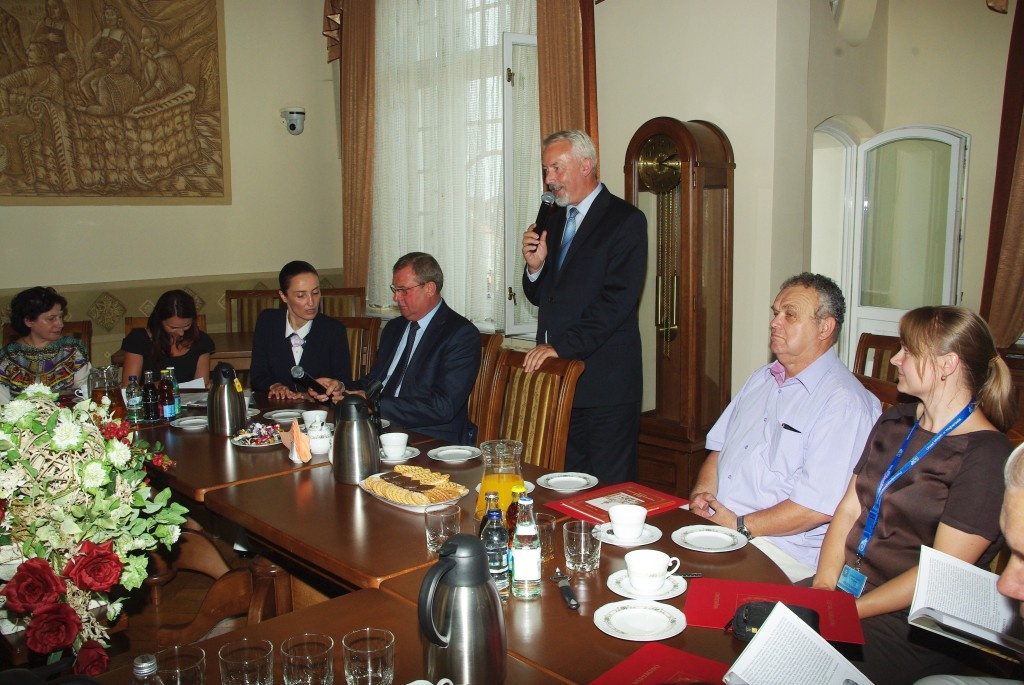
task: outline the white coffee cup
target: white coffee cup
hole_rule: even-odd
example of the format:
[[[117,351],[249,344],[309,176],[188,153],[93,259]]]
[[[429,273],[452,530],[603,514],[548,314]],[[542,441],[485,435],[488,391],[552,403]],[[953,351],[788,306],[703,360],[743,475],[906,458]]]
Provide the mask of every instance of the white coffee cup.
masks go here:
[[[308,428],[310,428],[323,425],[327,419],[327,410],[308,410],[302,412],[302,417],[304,425]]]
[[[411,681],[408,685],[435,685],[431,681],[420,679],[422,680]],[[436,685],[453,685],[453,682],[447,678],[443,678],[438,681]]]
[[[647,509],[639,505],[625,504],[617,504],[609,508],[612,532],[616,538],[623,540],[630,540],[638,538],[642,534],[647,513]]]
[[[655,550],[635,550],[625,554],[625,559],[629,581],[634,590],[640,593],[654,594],[664,585],[667,578],[678,570],[680,562],[677,557],[670,557],[663,552]]]
[[[408,433],[389,432],[380,435],[380,443],[386,457],[390,459],[398,459],[404,456],[407,447],[408,437]]]

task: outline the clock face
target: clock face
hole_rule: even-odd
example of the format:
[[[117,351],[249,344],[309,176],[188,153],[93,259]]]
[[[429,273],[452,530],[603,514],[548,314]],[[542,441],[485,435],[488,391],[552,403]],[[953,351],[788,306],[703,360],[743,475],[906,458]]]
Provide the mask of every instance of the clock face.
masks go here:
[[[680,183],[681,175],[681,164],[676,144],[667,136],[658,134],[652,137],[645,142],[641,148],[637,164],[638,175],[646,188],[652,192],[661,193],[672,189]]]

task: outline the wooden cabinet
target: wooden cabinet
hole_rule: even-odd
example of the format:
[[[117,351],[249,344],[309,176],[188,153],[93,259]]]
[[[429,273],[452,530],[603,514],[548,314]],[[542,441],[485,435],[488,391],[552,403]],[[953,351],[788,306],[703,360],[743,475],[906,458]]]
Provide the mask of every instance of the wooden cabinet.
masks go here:
[[[655,321],[642,321],[641,326],[654,326],[657,333],[656,407],[641,416],[639,479],[645,484],[686,497],[705,456],[704,437],[729,401],[731,378],[732,272],[733,238],[733,152],[727,136],[715,125],[704,121],[683,122],[663,116],[644,123],[631,138],[624,162],[626,198],[647,214],[650,230],[657,233],[657,246],[652,258],[656,260]]]

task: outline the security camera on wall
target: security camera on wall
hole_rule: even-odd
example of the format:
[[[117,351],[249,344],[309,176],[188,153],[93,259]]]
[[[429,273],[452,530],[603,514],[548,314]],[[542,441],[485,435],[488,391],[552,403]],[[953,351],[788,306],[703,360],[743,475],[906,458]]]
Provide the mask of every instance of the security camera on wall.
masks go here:
[[[281,110],[282,119],[289,133],[293,135],[298,135],[302,133],[304,129],[305,108],[295,107]]]

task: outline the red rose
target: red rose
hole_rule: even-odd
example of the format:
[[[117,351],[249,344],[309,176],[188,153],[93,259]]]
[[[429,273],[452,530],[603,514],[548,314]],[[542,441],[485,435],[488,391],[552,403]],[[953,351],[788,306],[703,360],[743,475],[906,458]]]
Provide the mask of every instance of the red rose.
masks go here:
[[[31,613],[41,606],[55,603],[66,591],[66,582],[61,578],[56,576],[46,560],[38,556],[22,562],[14,576],[0,593],[7,598],[6,607],[15,613],[24,614]]]
[[[89,640],[84,642],[79,650],[73,669],[73,673],[78,675],[93,676],[97,676],[103,674],[108,669],[110,661],[109,656],[101,644],[95,640]]]
[[[100,545],[87,541],[83,542],[79,553],[73,556],[69,563],[65,566],[63,575],[69,579],[78,587],[84,590],[107,592],[119,581],[123,565],[117,554],[112,551],[113,541],[108,541]]]
[[[40,654],[48,654],[65,648],[71,645],[82,628],[80,619],[72,607],[63,603],[45,605],[35,610],[26,630],[26,643],[29,649]]]
[[[5,499],[0,499],[0,522],[2,522],[5,517],[8,505],[8,501]]]

